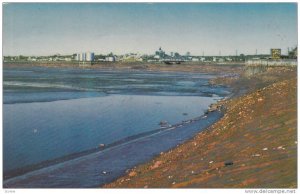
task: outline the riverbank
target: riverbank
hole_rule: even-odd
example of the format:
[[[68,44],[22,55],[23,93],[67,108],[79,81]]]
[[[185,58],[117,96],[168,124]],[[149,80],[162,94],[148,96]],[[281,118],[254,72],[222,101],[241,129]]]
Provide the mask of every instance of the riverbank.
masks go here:
[[[105,62],[99,63],[89,66],[79,66],[78,64],[62,62],[53,63],[49,63],[43,62],[45,63],[34,62],[20,63],[22,62],[15,63],[11,62],[7,62],[2,65],[5,67],[36,67],[59,68],[69,68],[92,69],[115,70],[138,71],[136,70],[149,71],[172,72],[182,72],[205,73],[215,74],[224,73],[230,73],[232,72],[239,73],[244,69],[244,64],[242,63],[237,64],[233,63],[223,64],[194,62],[168,65],[163,63],[157,63],[129,62],[125,63],[117,62]]]
[[[107,188],[178,188],[182,187],[193,188],[297,188],[297,73],[296,68],[283,68],[277,67],[253,76],[229,77],[222,77],[211,81],[211,84],[224,84],[232,86],[236,94],[234,98],[218,103],[226,109],[224,117],[203,132],[200,133],[190,140],[165,153],[162,153],[151,161],[133,168],[124,176],[111,183],[103,186]]]

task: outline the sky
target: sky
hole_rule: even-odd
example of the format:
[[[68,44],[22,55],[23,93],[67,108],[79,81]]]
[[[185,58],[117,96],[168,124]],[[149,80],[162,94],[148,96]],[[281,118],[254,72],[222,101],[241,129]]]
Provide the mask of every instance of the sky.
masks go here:
[[[38,3],[9,3],[3,5],[3,55],[35,55],[70,54],[81,52],[95,52],[95,54],[107,54],[111,52],[115,54],[135,53],[144,54],[153,54],[160,47],[168,53],[175,52],[182,54],[189,52],[193,55],[223,55],[250,54],[270,54],[270,48],[281,48],[284,55],[289,48],[297,46],[297,3],[291,3]]]

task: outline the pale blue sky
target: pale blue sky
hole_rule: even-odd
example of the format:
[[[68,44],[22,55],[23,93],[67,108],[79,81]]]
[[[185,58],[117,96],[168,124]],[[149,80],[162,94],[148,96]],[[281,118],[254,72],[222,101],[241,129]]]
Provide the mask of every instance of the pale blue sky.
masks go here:
[[[297,3],[245,3],[241,4],[217,3],[174,3],[170,4],[162,3],[142,3],[138,4],[126,3],[112,3],[108,4],[98,3],[77,4],[71,3],[50,4],[46,3],[39,4],[33,3],[10,3],[3,5],[3,55],[46,55],[58,53],[63,54],[70,54],[85,51],[93,51],[97,54],[106,54],[110,52],[121,54],[132,52],[151,54],[160,46],[168,52],[175,51],[183,54],[189,51],[195,55],[218,55],[220,50],[222,55],[235,55],[235,51],[246,54],[254,54],[256,49],[260,53],[269,53],[270,48],[283,48],[283,53],[287,52],[287,47],[293,47],[297,45]]]

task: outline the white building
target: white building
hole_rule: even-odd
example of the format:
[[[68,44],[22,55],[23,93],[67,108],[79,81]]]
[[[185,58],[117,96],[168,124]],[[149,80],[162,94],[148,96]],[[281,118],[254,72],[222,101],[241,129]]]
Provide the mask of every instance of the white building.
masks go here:
[[[93,52],[90,52],[86,53],[86,61],[94,61],[94,53]]]
[[[116,58],[113,56],[106,56],[105,59],[105,61],[112,62],[116,61]]]
[[[78,61],[94,61],[94,53],[92,52],[87,52],[85,53],[77,53],[75,59]]]

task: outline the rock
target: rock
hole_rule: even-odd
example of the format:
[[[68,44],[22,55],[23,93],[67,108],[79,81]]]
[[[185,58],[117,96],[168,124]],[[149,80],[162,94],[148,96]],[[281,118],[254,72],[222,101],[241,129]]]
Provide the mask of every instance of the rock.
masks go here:
[[[191,122],[192,121],[188,120],[186,121],[182,121],[183,124],[187,124]]]
[[[168,170],[168,168],[164,169],[163,168],[163,172],[167,172]]]
[[[263,151],[267,151],[269,149],[267,147],[262,149]]]
[[[209,163],[211,164],[215,161],[211,161]]]
[[[229,166],[234,164],[233,161],[225,161],[224,164],[225,166]]]
[[[151,170],[158,168],[162,163],[162,161],[156,161],[153,166],[150,167],[150,169],[153,169]]]
[[[282,150],[286,149],[282,146],[277,147],[278,151],[279,150],[283,149]]]
[[[161,120],[159,124],[162,125],[169,123],[168,122],[164,120],[162,120],[162,122]]]
[[[135,171],[132,171],[128,174],[130,178],[131,177],[138,175],[137,174]]]
[[[105,144],[99,144],[99,148],[104,148],[105,146]]]
[[[161,121],[160,121],[159,125],[162,127],[169,127],[169,123],[167,121],[163,120]]]

